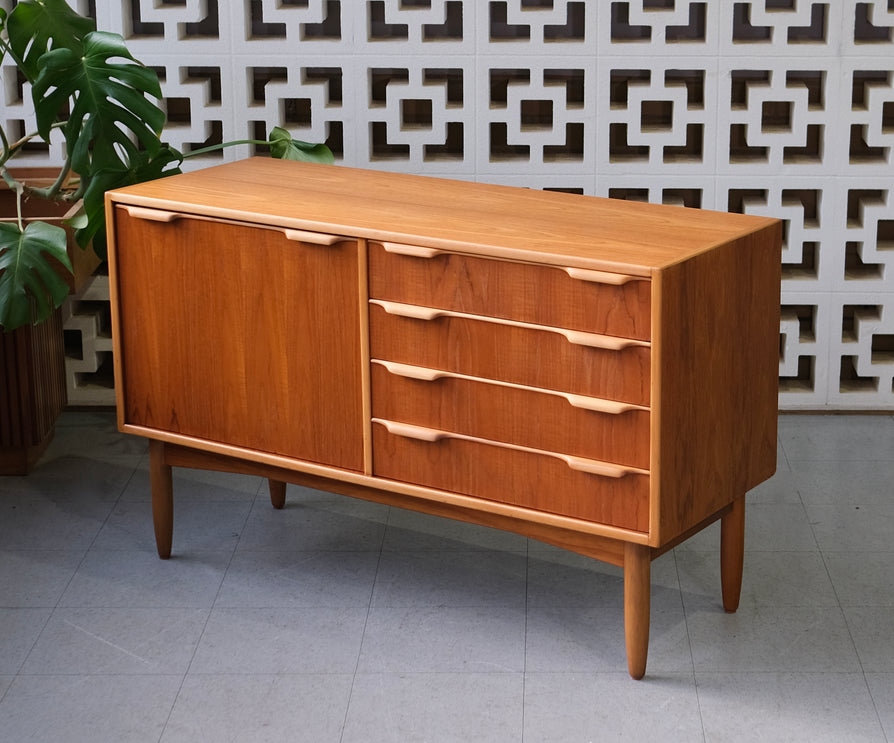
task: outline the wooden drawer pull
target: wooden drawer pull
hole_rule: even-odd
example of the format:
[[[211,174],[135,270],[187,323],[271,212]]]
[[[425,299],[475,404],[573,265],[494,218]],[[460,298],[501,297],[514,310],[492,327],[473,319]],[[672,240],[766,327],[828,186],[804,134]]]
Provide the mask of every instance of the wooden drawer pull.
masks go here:
[[[566,462],[570,469],[604,477],[608,477],[617,479],[631,473],[629,469],[624,467],[589,459],[567,455],[558,455],[557,453],[556,457]]]
[[[128,205],[123,207],[131,217],[146,220],[167,223],[173,222],[179,219],[188,219],[206,222],[216,222],[226,224],[251,224],[236,220],[189,214],[136,206]],[[330,246],[349,239],[343,236],[295,229],[272,227],[259,224],[253,226],[262,229],[268,229],[282,232],[286,239],[315,245]]]
[[[562,329],[553,329],[546,326],[534,326],[542,329],[551,330],[562,335],[572,344],[582,346],[607,350],[621,350],[632,347],[650,347],[649,342],[630,339]]]
[[[400,243],[386,242],[381,242],[382,247],[389,253],[413,257],[426,258],[432,258],[442,254],[443,251],[433,248]]]
[[[407,438],[428,442],[436,442],[449,437],[447,432],[429,428],[379,419],[373,419],[373,423],[378,423],[384,426],[391,434]]]
[[[421,381],[432,382],[443,379],[456,379],[497,386],[523,390],[534,393],[560,397],[566,400],[572,407],[605,414],[618,415],[633,411],[649,411],[647,406],[563,392],[502,381],[493,380],[464,374],[433,369],[407,364],[376,359],[372,359],[371,363],[382,366],[392,375]]]
[[[572,344],[594,348],[616,351],[632,347],[650,347],[650,342],[632,339],[571,330],[510,320],[501,318],[470,314],[374,299],[370,303],[381,307],[389,314],[405,318],[429,321],[441,318],[469,319],[488,323],[553,333],[561,335]]]
[[[588,282],[621,286],[633,281],[648,280],[646,277],[628,275],[585,269],[567,267],[563,270],[573,279]]]
[[[386,313],[396,316],[412,319],[431,321],[446,316],[451,316],[455,314],[450,312],[427,307],[399,303],[380,300],[371,300],[371,303],[382,307]]]
[[[123,207],[131,218],[168,223],[187,216],[181,213],[164,210],[129,205]]]
[[[463,375],[436,370],[418,366],[394,362],[375,360],[371,362],[382,366],[391,374],[405,378],[423,381],[435,381],[442,378],[447,377],[466,379],[476,379],[476,378]]]
[[[460,440],[490,446],[519,451],[542,456],[546,456],[561,460],[571,469],[603,477],[618,479],[631,474],[639,474],[648,475],[648,471],[638,468],[619,465],[553,452],[450,432],[381,419],[373,417],[372,422],[384,426],[392,435],[432,443],[448,439]]]
[[[330,246],[348,239],[342,236],[314,232],[294,229],[283,229],[283,233],[288,240],[326,246]]]

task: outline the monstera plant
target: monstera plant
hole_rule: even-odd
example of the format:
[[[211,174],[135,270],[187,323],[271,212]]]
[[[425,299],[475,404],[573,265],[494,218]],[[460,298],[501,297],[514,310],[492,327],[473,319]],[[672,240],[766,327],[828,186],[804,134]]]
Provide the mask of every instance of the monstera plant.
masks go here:
[[[73,11],[64,0],[20,0],[9,14],[0,8],[0,61],[11,58],[31,92],[36,130],[11,137],[0,121],[0,175],[16,196],[17,218],[0,224],[0,330],[8,331],[46,319],[64,301],[69,288],[59,273],[60,264],[70,270],[65,230],[49,223],[22,219],[22,200],[40,199],[81,204],[71,224],[79,247],[91,246],[102,257],[105,251],[104,194],[107,190],[177,173],[185,158],[230,145],[251,143],[269,146],[272,157],[332,162],[332,154],[325,145],[296,141],[283,128],[274,128],[268,141],[245,140],[223,143],[184,154],[161,140],[166,118],[157,73],[134,58],[120,35],[96,30],[94,21]],[[17,155],[27,151],[29,143],[55,141],[62,138],[65,156],[54,183],[36,186],[17,180],[10,170]]]

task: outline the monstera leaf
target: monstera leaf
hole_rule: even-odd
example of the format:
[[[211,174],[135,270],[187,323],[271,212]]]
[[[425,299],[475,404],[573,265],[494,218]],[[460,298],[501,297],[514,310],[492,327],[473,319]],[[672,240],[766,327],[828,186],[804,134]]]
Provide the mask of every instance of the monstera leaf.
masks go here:
[[[36,323],[46,319],[55,308],[61,305],[68,293],[68,286],[48,262],[45,254],[54,258],[71,271],[71,266],[66,250],[66,232],[60,227],[41,222],[28,223],[23,232],[16,223],[0,223],[0,329],[11,330],[29,323]]]
[[[152,156],[143,151],[126,166],[120,164],[94,173],[84,193],[82,213],[85,219],[74,222],[76,242],[83,248],[91,244],[97,255],[104,259],[106,255],[105,213],[104,195],[106,191],[148,181],[180,172],[179,164],[183,161],[183,155],[172,147],[165,145]]]
[[[314,144],[292,139],[291,134],[286,130],[280,127],[274,127],[270,134],[270,152],[273,157],[279,159],[294,160],[332,164],[334,160],[333,154],[325,144]]]
[[[68,48],[78,52],[83,48],[82,39],[96,27],[93,21],[80,15],[70,8],[64,0],[41,0],[41,2],[19,2],[9,15],[6,25],[11,54],[28,80],[33,83],[39,72],[38,62],[41,56],[52,48]]]
[[[160,82],[154,71],[136,62],[126,47],[122,37],[108,32],[91,32],[84,37],[82,54],[70,48],[54,48],[42,55],[38,61],[39,73],[32,90],[39,133],[47,140],[53,124],[69,111],[63,130],[72,169],[83,179],[89,179],[96,172],[107,169],[129,168],[132,161],[138,160],[142,149],[152,156],[161,149],[159,134],[165,122],[165,113],[146,96],[161,98]]]

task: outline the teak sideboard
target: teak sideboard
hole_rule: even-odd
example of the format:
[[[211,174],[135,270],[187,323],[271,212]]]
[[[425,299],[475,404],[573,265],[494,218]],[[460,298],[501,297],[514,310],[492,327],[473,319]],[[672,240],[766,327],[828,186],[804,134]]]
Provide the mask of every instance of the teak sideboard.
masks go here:
[[[253,157],[108,193],[107,199],[117,404],[120,430],[149,438],[153,516],[159,556],[172,552],[172,466],[250,473],[268,478],[273,506],[282,507],[289,482],[515,532],[623,567],[626,645],[630,675],[644,676],[648,646],[651,560],[720,518],[722,603],[729,612],[738,606],[743,562],[745,493],[775,472],[781,223],[773,219]]]

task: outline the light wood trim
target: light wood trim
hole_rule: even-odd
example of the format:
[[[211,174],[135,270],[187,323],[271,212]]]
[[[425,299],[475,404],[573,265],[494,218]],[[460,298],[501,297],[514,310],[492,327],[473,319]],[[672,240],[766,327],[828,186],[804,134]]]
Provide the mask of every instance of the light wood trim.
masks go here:
[[[403,423],[374,418],[372,422],[383,426],[393,435],[434,443],[446,439],[454,439],[550,457],[564,462],[570,469],[598,476],[619,479],[630,474],[649,475],[648,470],[622,465],[613,464],[519,445],[485,439],[467,435]]]
[[[469,375],[377,359],[372,359],[371,363],[382,366],[393,375],[415,380],[432,382],[442,379],[458,379],[496,386],[521,390],[563,398],[573,407],[590,411],[613,415],[619,415],[633,411],[649,411],[649,407],[630,403],[624,403],[601,398],[562,392],[549,389],[500,381]]]
[[[590,333],[493,317],[418,306],[375,299],[369,302],[381,307],[386,313],[400,317],[425,321],[432,321],[443,318],[454,318],[472,320],[511,327],[549,332],[564,337],[570,344],[606,350],[617,351],[633,347],[650,347],[650,342]]]
[[[643,544],[647,543],[648,535],[640,532],[502,503],[382,478],[376,478],[359,473],[292,459],[278,455],[126,423],[122,428],[122,432],[175,444],[188,449],[278,468],[284,472],[299,473],[320,478],[334,488],[338,482],[364,487],[383,488],[430,502],[446,504],[499,515],[590,535]]]
[[[577,280],[591,283],[606,284],[617,286],[621,286],[633,281],[638,281],[649,280],[645,277],[637,276],[585,269],[567,267],[564,269],[570,278]]]
[[[373,467],[372,444],[372,426],[371,385],[369,326],[368,260],[368,245],[366,240],[360,238],[358,242],[358,311],[360,319],[360,332],[359,343],[360,347],[361,381],[362,391],[361,402],[363,421],[363,473],[371,476]]]
[[[107,227],[107,259],[109,271],[110,311],[113,353],[112,355],[114,388],[116,403],[116,417],[119,430],[123,430],[126,423],[125,404],[126,397],[125,392],[126,379],[123,370],[123,351],[120,308],[121,304],[118,282],[116,230],[112,227],[115,223],[115,210],[118,206],[109,198],[105,199],[105,215]]]

